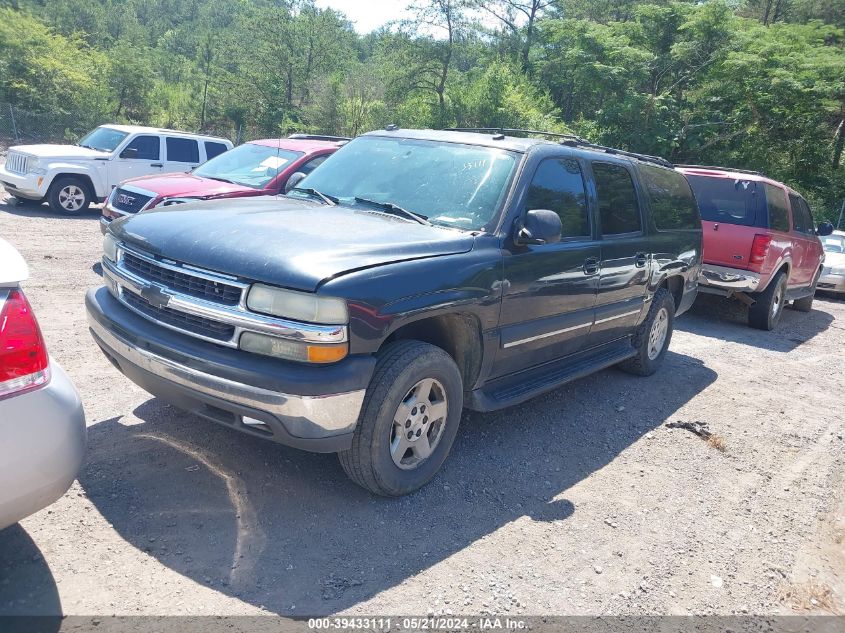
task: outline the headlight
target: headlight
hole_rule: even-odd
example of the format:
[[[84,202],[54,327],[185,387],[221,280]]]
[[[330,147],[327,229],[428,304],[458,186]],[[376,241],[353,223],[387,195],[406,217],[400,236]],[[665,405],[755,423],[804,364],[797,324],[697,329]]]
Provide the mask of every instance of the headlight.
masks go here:
[[[109,261],[115,262],[117,259],[118,242],[110,233],[106,233],[103,240],[103,249],[104,255]]]
[[[347,355],[348,349],[348,344],[315,345],[253,332],[243,332],[240,338],[239,345],[240,349],[254,353],[295,361],[317,363],[329,363],[339,361]]]
[[[841,276],[845,276],[845,267],[835,267],[831,268],[831,275]]]
[[[259,284],[255,284],[250,289],[247,299],[247,306],[251,311],[309,323],[335,325],[342,325],[348,323],[348,312],[345,300],[337,298],[321,296],[316,294],[286,290]]]

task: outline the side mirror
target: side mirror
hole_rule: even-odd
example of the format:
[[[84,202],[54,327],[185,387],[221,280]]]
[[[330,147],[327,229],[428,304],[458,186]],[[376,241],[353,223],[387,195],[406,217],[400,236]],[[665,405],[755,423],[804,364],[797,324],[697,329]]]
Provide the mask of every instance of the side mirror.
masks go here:
[[[284,190],[285,194],[289,193],[292,189],[298,185],[306,176],[306,174],[302,172],[294,172],[289,178],[285,185]]]
[[[538,245],[554,243],[561,241],[562,225],[559,215],[551,210],[541,209],[535,209],[527,212],[522,226],[518,229],[514,239],[515,243],[519,245],[533,244]]]
[[[123,158],[134,159],[138,157],[138,148],[128,147],[121,152],[120,157]]]
[[[823,222],[818,225],[817,230],[817,235],[822,236],[827,236],[831,235],[834,230],[834,226],[829,222]]]

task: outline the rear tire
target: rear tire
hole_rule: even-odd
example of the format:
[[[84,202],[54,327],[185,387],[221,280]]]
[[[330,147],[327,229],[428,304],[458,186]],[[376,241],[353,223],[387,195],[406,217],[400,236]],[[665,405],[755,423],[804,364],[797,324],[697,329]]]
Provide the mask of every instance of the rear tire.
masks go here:
[[[787,279],[785,272],[779,272],[771,281],[766,289],[762,292],[754,295],[755,303],[749,307],[748,318],[748,324],[753,328],[770,331],[776,327],[782,315],[785,303]]]
[[[638,327],[633,337],[632,344],[638,354],[633,357],[619,364],[620,368],[626,372],[641,376],[649,376],[655,373],[661,364],[671,342],[676,307],[671,293],[665,288],[659,288],[653,297],[646,319]]]
[[[93,200],[89,185],[83,179],[72,177],[65,177],[54,180],[49,190],[48,197],[49,207],[53,212],[64,215],[78,215],[88,210]]]
[[[463,406],[463,387],[460,373],[453,359],[441,348],[418,341],[399,341],[389,345],[381,354],[363,404],[360,419],[354,434],[351,448],[338,454],[340,463],[346,473],[354,482],[375,494],[386,496],[401,496],[419,489],[433,478],[447,457],[456,436]]]

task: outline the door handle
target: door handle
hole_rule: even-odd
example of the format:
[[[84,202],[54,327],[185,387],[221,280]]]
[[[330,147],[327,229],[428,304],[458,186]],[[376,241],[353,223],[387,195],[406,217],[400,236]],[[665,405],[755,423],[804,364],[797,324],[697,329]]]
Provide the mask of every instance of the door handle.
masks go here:
[[[594,257],[590,257],[584,260],[583,267],[583,272],[588,275],[598,274],[599,268],[600,262],[598,258]]]
[[[648,258],[646,253],[637,253],[635,263],[636,267],[643,268],[647,264]]]
[[[153,163],[149,165],[152,167],[163,167],[163,164],[161,163]]]

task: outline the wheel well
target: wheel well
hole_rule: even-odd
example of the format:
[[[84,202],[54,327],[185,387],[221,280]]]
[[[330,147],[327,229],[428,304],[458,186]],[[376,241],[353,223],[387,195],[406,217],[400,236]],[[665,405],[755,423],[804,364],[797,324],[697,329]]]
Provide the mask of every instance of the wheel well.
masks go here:
[[[465,387],[470,389],[477,379],[481,368],[482,352],[482,341],[479,323],[474,316],[463,314],[446,314],[426,318],[401,326],[382,343],[382,348],[393,341],[413,339],[432,344],[446,351],[454,360],[459,370]]]
[[[677,275],[665,278],[659,286],[667,288],[673,297],[676,309],[680,306],[683,295],[683,289],[684,285],[683,278]]]
[[[73,178],[82,181],[87,188],[92,201],[92,202],[96,202],[97,197],[95,188],[93,182],[89,176],[85,174],[71,173],[57,173],[54,177],[50,185],[50,190],[51,192],[56,182],[64,178]]]

